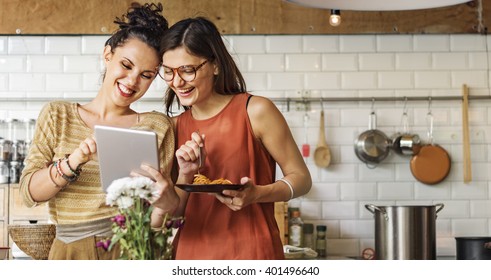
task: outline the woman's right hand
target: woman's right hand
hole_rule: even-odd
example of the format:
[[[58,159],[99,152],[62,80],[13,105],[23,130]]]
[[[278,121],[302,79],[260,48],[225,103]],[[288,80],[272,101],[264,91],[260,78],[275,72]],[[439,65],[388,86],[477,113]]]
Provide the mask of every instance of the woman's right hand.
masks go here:
[[[205,147],[204,143],[205,135],[201,135],[196,132],[193,132],[190,139],[178,149],[175,153],[179,167],[179,174],[185,176],[193,176],[197,173],[200,166],[200,160],[203,165],[206,155],[204,147]]]
[[[71,155],[70,156],[70,164],[71,162],[75,166],[83,165],[89,161],[97,158],[97,147],[96,142],[94,137],[92,136],[87,138],[79,144],[79,147],[75,149]]]

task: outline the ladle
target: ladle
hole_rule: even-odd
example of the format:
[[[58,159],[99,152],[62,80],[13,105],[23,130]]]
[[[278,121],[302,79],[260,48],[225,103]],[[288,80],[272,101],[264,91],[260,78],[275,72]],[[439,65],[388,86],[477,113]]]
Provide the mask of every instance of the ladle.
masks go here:
[[[323,105],[321,98],[321,108],[320,127],[318,143],[316,148],[314,152],[314,161],[317,167],[325,168],[329,166],[331,161],[331,155],[329,147],[326,142],[325,135],[324,111]]]

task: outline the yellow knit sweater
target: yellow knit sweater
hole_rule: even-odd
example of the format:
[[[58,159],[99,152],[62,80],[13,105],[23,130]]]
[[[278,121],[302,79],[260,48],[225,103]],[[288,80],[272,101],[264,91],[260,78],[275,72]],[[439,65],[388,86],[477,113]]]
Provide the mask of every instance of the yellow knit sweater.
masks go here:
[[[46,167],[46,164],[61,158],[70,153],[79,146],[80,142],[92,135],[94,131],[85,124],[78,113],[79,104],[62,101],[54,101],[45,105],[41,111],[37,120],[35,132],[20,180],[20,191],[26,205],[30,207],[37,205],[29,193],[28,186],[30,179],[36,171]],[[59,224],[74,224],[113,217],[118,209],[105,205],[105,195],[100,183],[99,166],[97,161],[90,161],[83,166],[82,172],[77,181],[71,183],[54,197],[49,200],[49,211],[51,220]],[[170,174],[172,166],[175,140],[171,120],[164,114],[155,111],[140,114],[140,123],[132,127],[133,129],[152,130],[158,134],[160,165],[163,172]]]

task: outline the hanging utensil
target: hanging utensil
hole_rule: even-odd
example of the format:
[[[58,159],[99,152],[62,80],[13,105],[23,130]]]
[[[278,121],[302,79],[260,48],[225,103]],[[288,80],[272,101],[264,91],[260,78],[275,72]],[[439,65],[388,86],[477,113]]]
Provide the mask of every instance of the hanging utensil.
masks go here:
[[[372,110],[369,116],[369,129],[361,133],[355,141],[354,148],[355,154],[360,160],[366,164],[368,168],[374,168],[389,155],[390,151],[390,147],[392,146],[391,140],[387,137],[385,133],[377,129],[376,126],[377,121],[375,112],[373,108],[374,100],[372,100]]]
[[[409,131],[409,123],[407,111],[407,97],[405,100],[402,118],[403,132],[395,135],[392,142],[392,148],[394,152],[400,155],[414,155],[418,153],[421,147],[419,135],[415,134],[411,134]]]
[[[469,130],[468,115],[468,97],[469,93],[468,88],[465,83],[462,89],[463,99],[462,114],[463,136],[463,164],[464,168],[463,171],[464,183],[468,183],[472,181],[472,177],[471,158],[470,151]]]
[[[309,116],[307,112],[306,112],[303,119],[304,131],[304,144],[302,144],[302,154],[305,159],[306,162],[307,160],[307,159],[310,155],[310,146],[308,142],[308,128]]]
[[[329,166],[330,164],[331,159],[331,155],[329,147],[327,144],[325,137],[325,130],[324,113],[323,102],[321,97],[321,110],[320,125],[319,138],[317,146],[314,152],[314,161],[317,166],[321,168],[325,168]]]
[[[436,184],[444,180],[449,173],[451,164],[450,158],[446,150],[440,146],[433,143],[433,116],[431,112],[431,98],[429,104],[429,108],[427,116],[427,120],[429,123],[429,128],[428,132],[429,144],[422,146],[418,153],[411,158],[410,165],[410,169],[414,177],[419,181],[425,184],[432,185]]]

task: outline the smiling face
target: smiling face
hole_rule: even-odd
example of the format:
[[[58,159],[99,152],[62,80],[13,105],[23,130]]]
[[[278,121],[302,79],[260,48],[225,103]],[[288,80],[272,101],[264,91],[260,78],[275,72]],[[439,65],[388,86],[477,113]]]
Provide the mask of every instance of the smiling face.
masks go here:
[[[163,54],[163,64],[170,68],[178,68],[182,66],[191,66],[196,67],[200,65],[202,66],[196,71],[196,75],[194,80],[190,82],[186,82],[178,75],[177,71],[174,71],[174,77],[172,81],[167,81],[168,86],[175,92],[182,106],[191,106],[199,103],[205,100],[213,94],[214,94],[213,86],[214,80],[214,74],[215,68],[213,64],[209,62],[202,64],[207,60],[204,58],[195,56],[188,53],[183,46],[166,52]]]
[[[138,39],[129,39],[124,45],[117,47],[112,53],[110,47],[106,46],[104,53],[106,72],[103,84],[103,90],[107,98],[110,98],[115,105],[120,106],[128,106],[143,96],[148,89],[157,74],[157,68],[160,62],[157,52],[152,48]]]

